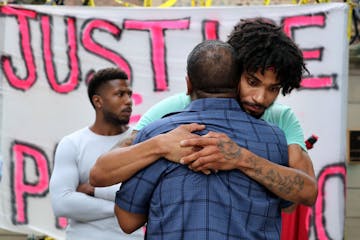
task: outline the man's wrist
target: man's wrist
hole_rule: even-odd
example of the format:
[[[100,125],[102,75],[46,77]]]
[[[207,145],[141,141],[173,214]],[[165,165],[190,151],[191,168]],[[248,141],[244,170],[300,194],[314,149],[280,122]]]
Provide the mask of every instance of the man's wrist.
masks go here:
[[[244,171],[248,170],[252,168],[254,163],[253,161],[255,161],[254,157],[255,157],[253,153],[248,150],[249,149],[243,148],[241,146],[241,154],[239,154],[236,160],[236,168],[242,171]]]
[[[158,157],[157,158],[165,157],[169,152],[169,149],[166,148],[166,142],[165,144],[166,138],[165,139],[164,134],[160,134],[152,138],[154,145],[152,149],[154,150],[154,154]]]
[[[95,195],[95,187],[94,187],[90,185],[91,187],[89,193],[89,195],[94,197]]]

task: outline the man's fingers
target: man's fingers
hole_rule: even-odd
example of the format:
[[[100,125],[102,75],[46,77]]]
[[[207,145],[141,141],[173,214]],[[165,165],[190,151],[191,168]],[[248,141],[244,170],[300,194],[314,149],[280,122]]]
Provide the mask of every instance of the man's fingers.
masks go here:
[[[201,124],[193,123],[190,124],[182,125],[183,128],[188,131],[191,132],[204,130],[206,126]]]
[[[189,165],[193,163],[193,162],[198,160],[200,157],[204,155],[202,152],[202,150],[195,152],[184,157],[180,159],[180,163],[184,165]]]
[[[206,175],[210,175],[212,173],[211,170],[205,169],[207,170],[205,170],[200,171]]]
[[[198,167],[194,168],[190,166],[188,167],[193,171],[198,172],[202,172],[206,174],[207,176],[210,173],[217,173],[218,171],[218,165],[215,163],[206,163],[208,164],[204,164]]]
[[[204,137],[211,138],[220,138],[226,136],[225,134],[216,132],[209,131],[208,133],[202,136],[202,137],[206,138]]]
[[[194,161],[189,164],[189,165],[191,168],[192,169],[199,171],[199,170],[208,169],[207,166],[208,165],[214,162],[216,162],[216,157],[215,159],[213,155],[206,155],[208,156],[200,157]]]
[[[198,153],[196,152],[194,153],[193,153],[180,159],[180,164],[187,165],[191,164],[192,162],[198,158]]]
[[[196,147],[194,146],[203,147],[210,145],[217,145],[218,141],[218,139],[214,138],[207,138],[202,137],[198,138],[194,138],[183,140],[180,142],[180,146],[185,147],[190,147],[188,146]]]
[[[193,163],[191,162],[197,161],[197,160],[206,156],[209,156],[213,158],[214,160],[214,157],[217,152],[216,153],[216,148],[214,148],[210,146],[211,147],[203,148],[202,148],[197,151],[185,156],[184,157],[180,159],[180,163],[183,164],[187,165]],[[195,149],[199,147],[194,147]]]

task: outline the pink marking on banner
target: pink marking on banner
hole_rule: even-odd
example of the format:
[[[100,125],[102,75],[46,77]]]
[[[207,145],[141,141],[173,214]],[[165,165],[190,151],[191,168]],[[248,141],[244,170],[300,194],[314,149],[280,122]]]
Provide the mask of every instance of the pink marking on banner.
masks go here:
[[[124,22],[124,29],[130,30],[134,30],[149,31],[150,35],[151,47],[151,60],[155,79],[154,82],[154,91],[164,91],[168,89],[167,70],[165,57],[166,47],[164,33],[167,29],[177,30],[188,29],[190,24],[190,19],[181,19],[179,20],[157,20],[157,21],[126,20]]]
[[[318,177],[318,197],[314,208],[315,230],[316,235],[315,238],[323,240],[334,239],[329,236],[326,227],[331,228],[331,226],[326,226],[326,219],[324,215],[325,211],[325,199],[326,195],[325,190],[325,185],[328,179],[334,177],[339,178],[343,181],[344,185],[344,195],[345,197],[346,185],[346,169],[344,164],[336,164],[334,165],[326,166],[320,173]]]
[[[56,220],[56,225],[57,225],[56,227],[60,229],[65,229],[68,224],[68,222],[67,218],[63,217],[58,217]]]
[[[335,82],[333,76],[328,76],[324,77],[315,77],[303,78],[301,82],[301,87],[306,88],[317,89],[326,88],[330,88],[335,86]]]
[[[45,71],[49,82],[51,87],[55,92],[62,93],[67,93],[72,91],[78,87],[80,77],[80,73],[79,58],[77,55],[78,50],[77,47],[76,22],[75,18],[66,18],[67,28],[67,33],[66,31],[67,40],[68,52],[67,50],[69,61],[68,65],[70,68],[70,72],[66,78],[67,80],[60,83],[56,75],[56,71],[53,60],[54,58],[51,46],[52,41],[51,30],[51,21],[50,16],[45,15],[41,17],[41,26],[43,42],[43,56],[45,64]]]
[[[49,177],[50,177],[48,163],[47,159],[44,153],[39,149],[33,146],[28,145],[20,143],[14,143],[12,147],[13,160],[12,167],[12,172],[11,181],[13,184],[13,196],[14,202],[12,203],[14,212],[13,217],[14,224],[24,224],[28,223],[27,208],[27,199],[29,196],[40,197],[44,197],[48,191]],[[34,169],[35,174],[37,179],[36,183],[31,183],[27,182],[25,171],[25,164],[29,157],[34,161],[36,169]]]
[[[86,50],[95,54],[113,63],[124,71],[128,75],[128,79],[132,82],[132,72],[130,64],[125,60],[123,56],[105,47],[102,43],[96,42],[93,38],[93,31],[98,30],[109,33],[113,36],[118,40],[120,40],[121,34],[121,29],[113,23],[109,21],[96,19],[92,19],[84,23],[81,35],[82,44]]]
[[[16,67],[12,67],[12,57],[5,55],[1,56],[1,66],[3,70],[5,76],[11,86],[17,89],[25,91],[32,87],[35,82],[37,78],[36,69],[33,50],[31,46],[31,32],[29,23],[29,19],[36,19],[37,15],[36,11],[26,10],[18,8],[8,7],[0,7],[0,13],[7,15],[16,17],[19,29],[19,37],[20,43],[19,43],[21,55],[25,62],[26,72],[26,76],[22,79],[16,75]]]
[[[303,50],[302,53],[303,51],[303,56],[305,60],[321,60],[322,58],[322,56],[323,48],[318,48],[320,49],[312,50]]]
[[[215,20],[206,20],[202,22],[203,26],[203,39],[210,40],[218,40],[219,38],[218,34],[219,26],[219,22]]]
[[[143,102],[143,98],[142,98],[141,94],[135,93],[133,93],[132,98],[133,101],[135,106],[141,104]]]
[[[142,103],[143,102],[143,98],[142,98],[141,94],[133,93],[132,98],[134,105],[136,106]],[[142,115],[136,114],[138,115],[132,115],[130,119],[130,124],[133,124],[139,121]]]
[[[282,22],[284,27],[283,28],[284,32],[290,37],[294,39],[294,35],[295,29],[308,28],[313,27],[317,27],[324,28],[325,26],[326,21],[326,17],[324,13],[318,13],[320,14],[304,15],[289,17],[284,18]],[[321,60],[322,52],[323,47],[319,47],[321,48],[309,50],[303,50],[303,55],[305,60]]]
[[[129,123],[132,124],[137,123],[140,119],[142,115],[136,114],[137,115],[132,115],[130,118],[130,119]]]

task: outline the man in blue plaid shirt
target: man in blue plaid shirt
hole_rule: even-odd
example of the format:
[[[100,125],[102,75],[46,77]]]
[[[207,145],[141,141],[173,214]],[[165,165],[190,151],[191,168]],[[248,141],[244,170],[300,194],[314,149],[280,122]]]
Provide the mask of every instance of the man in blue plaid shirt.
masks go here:
[[[290,202],[284,201],[269,191],[262,185],[248,177],[243,172],[236,170],[215,172],[208,175],[192,171],[186,166],[163,159],[160,159],[134,176],[122,185],[116,196],[116,203],[115,212],[121,227],[125,232],[130,233],[147,223],[146,239],[166,240],[187,239],[195,240],[244,239],[279,239],[281,227],[281,208],[289,206]],[[138,133],[134,143],[138,143],[187,123],[198,123],[206,125],[206,130],[197,133],[203,135],[213,132],[222,132],[226,134],[238,145],[246,148],[252,152],[277,164],[288,166],[287,142],[283,133],[279,128],[264,121],[253,117],[244,112],[236,100],[236,91],[241,74],[237,71],[237,62],[233,48],[229,44],[218,41],[206,41],[196,46],[188,56],[187,69],[187,92],[191,97],[192,103],[183,111],[150,124]],[[274,68],[258,69],[274,89],[280,89]],[[241,78],[253,77],[246,73],[242,73]],[[235,156],[241,152],[233,152]]]

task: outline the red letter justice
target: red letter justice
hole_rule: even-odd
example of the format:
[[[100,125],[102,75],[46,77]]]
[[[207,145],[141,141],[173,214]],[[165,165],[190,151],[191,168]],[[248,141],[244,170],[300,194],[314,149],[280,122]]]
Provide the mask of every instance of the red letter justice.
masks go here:
[[[48,162],[44,152],[37,148],[37,147],[22,143],[14,142],[11,151],[12,155],[11,170],[12,199],[12,208],[14,212],[12,214],[12,220],[15,225],[28,223],[27,208],[27,199],[29,196],[38,197],[43,197],[48,193],[49,176],[49,172]],[[31,174],[27,172],[25,174],[25,166],[26,162],[31,160],[34,161],[35,168]],[[34,175],[36,178],[36,182],[29,182],[26,176],[30,175]]]
[[[315,15],[304,15],[289,17],[284,18],[283,22],[284,28],[284,32],[290,37],[294,39],[294,31],[297,29],[312,27],[324,28],[326,23],[326,16],[322,13]],[[336,79],[336,75],[332,74],[321,75],[323,76],[310,77],[304,78],[301,83],[301,86],[304,88],[314,89],[331,88],[337,88]],[[302,49],[303,55],[305,60],[322,61],[322,53],[324,48],[323,46],[311,49]]]
[[[11,16],[16,16],[19,28],[19,37],[21,49],[20,50],[22,57],[25,61],[26,71],[27,72],[26,76],[22,79],[16,75],[16,71],[12,65],[12,58],[9,56],[5,56],[5,55],[1,57],[1,66],[3,70],[5,76],[9,82],[10,85],[17,89],[24,90],[24,91],[30,88],[34,84],[37,77],[36,74],[36,67],[35,65],[33,51],[31,47],[31,39],[30,35],[29,18],[34,20],[37,16],[36,11],[27,10],[23,9],[19,9],[11,7],[1,7],[0,12],[3,14]]]
[[[130,30],[134,30],[149,31],[150,35],[151,47],[151,60],[154,72],[155,81],[154,82],[155,85],[154,88],[155,91],[162,91],[167,90],[168,86],[167,73],[166,69],[165,54],[165,48],[164,31],[167,29],[188,29],[190,21],[189,19],[182,19],[178,20],[159,20],[155,21],[125,20],[124,23],[124,29]]]
[[[51,32],[51,28],[50,24],[51,20],[50,16],[45,15],[41,17],[41,28],[43,40],[43,54],[44,62],[46,73],[49,83],[51,87],[55,92],[62,93],[67,93],[73,91],[78,86],[80,77],[80,72],[79,59],[77,55],[78,50],[77,47],[77,41],[76,22],[75,18],[66,17],[67,31],[66,36],[68,37],[67,41],[68,51],[68,65],[70,68],[70,72],[66,80],[61,83],[56,76],[56,68],[53,61],[54,57],[51,48],[52,39]]]
[[[108,21],[95,19],[94,21],[93,19],[84,23],[81,36],[82,36],[81,40],[84,47],[87,51],[91,52],[103,57],[103,58],[112,62],[125,71],[128,77],[131,82],[132,77],[131,72],[131,68],[128,62],[119,54],[106,48],[102,43],[95,42],[93,38],[93,32],[96,30],[101,30],[109,33],[114,36],[119,41],[121,34],[121,29],[114,24]]]

